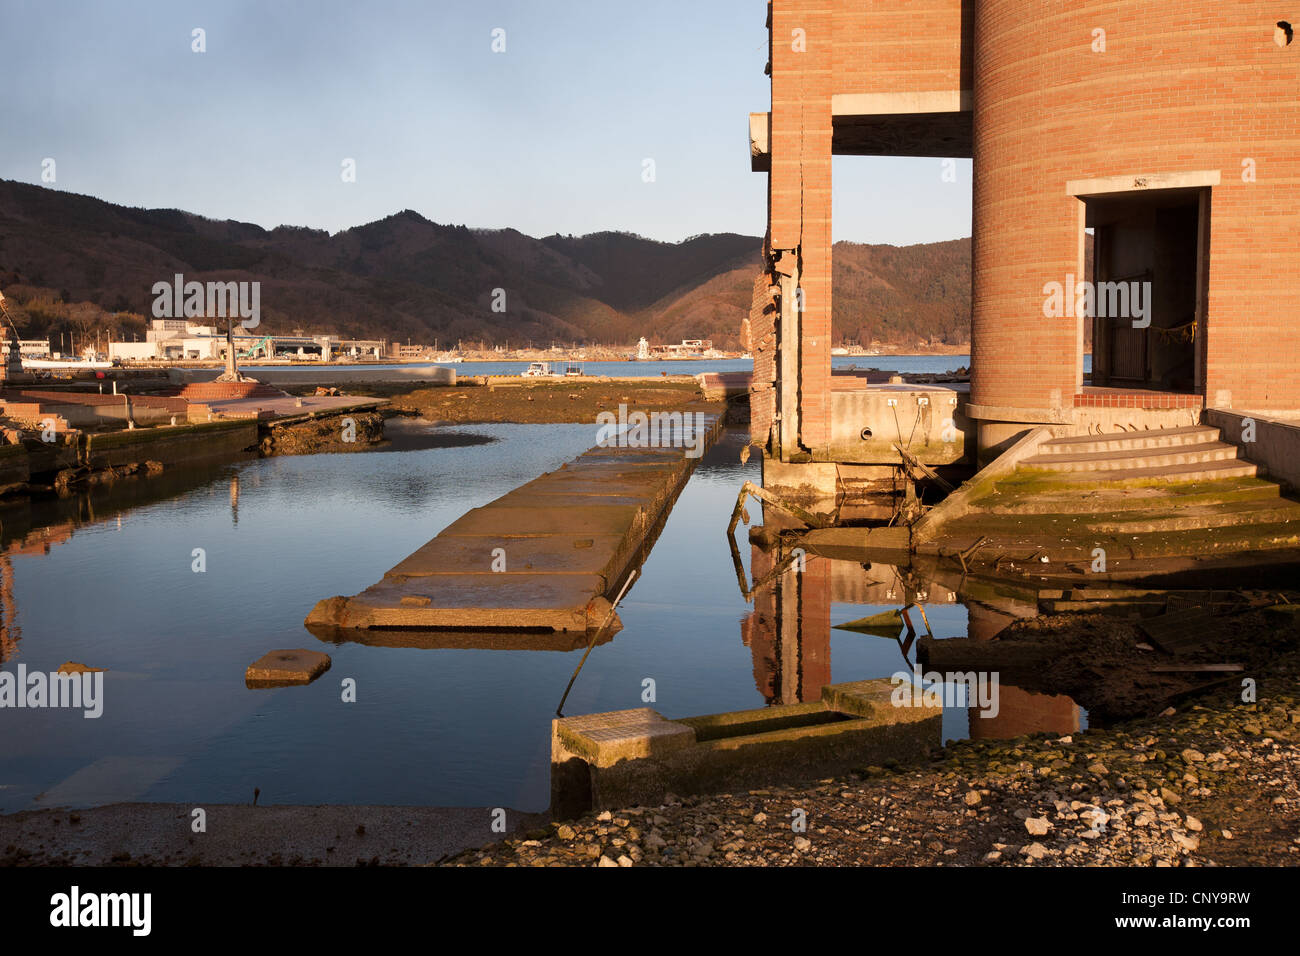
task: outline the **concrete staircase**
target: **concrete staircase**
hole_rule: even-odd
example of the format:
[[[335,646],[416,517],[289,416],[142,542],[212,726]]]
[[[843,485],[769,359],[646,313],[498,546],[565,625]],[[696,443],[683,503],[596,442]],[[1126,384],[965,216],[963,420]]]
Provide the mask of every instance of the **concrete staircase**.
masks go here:
[[[1048,472],[1047,479],[1067,483],[1094,484],[1101,482],[1156,481],[1163,483],[1253,477],[1257,471],[1255,464],[1237,459],[1237,446],[1220,441],[1219,428],[1197,426],[1052,439],[1040,446],[1039,453],[1022,461],[1019,470]]]
[[[1221,441],[1218,429],[1201,425],[1167,429],[1069,437],[1046,441],[983,494],[970,500],[965,514],[944,523],[943,542],[930,542],[927,547],[960,551],[983,539],[976,563],[1033,559],[1041,574],[1043,562],[1092,578],[1091,561],[1097,547],[1107,554],[1109,573],[1135,573],[1143,561],[1185,558],[1190,567],[1207,560],[1239,561],[1262,552],[1300,551],[1300,503],[1284,495],[1278,484],[1257,475],[1256,465],[1238,458],[1236,446]]]

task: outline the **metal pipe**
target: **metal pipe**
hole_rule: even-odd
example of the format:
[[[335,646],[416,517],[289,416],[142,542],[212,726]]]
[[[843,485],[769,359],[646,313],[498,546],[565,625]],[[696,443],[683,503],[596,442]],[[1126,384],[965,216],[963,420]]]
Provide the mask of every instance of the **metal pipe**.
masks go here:
[[[587,658],[598,639],[605,629],[626,592],[639,572],[634,568],[617,596],[600,627],[594,632],[586,650],[583,655],[568,684],[556,711],[556,717],[563,717],[562,710],[573,685]]]

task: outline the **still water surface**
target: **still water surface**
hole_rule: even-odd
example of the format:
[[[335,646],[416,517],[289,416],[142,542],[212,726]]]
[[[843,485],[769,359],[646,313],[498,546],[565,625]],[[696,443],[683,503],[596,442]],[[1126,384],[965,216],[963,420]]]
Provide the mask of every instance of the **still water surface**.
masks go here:
[[[26,531],[6,518],[2,581],[4,670],[52,671],[69,660],[107,669],[103,717],[91,721],[69,711],[0,709],[0,809],[93,805],[119,801],[246,802],[259,787],[262,802],[505,806],[538,811],[549,803],[549,723],[581,651],[414,648],[321,643],[303,627],[302,619],[320,597],[357,593],[459,516],[578,455],[594,443],[590,425],[491,425],[455,429],[488,440],[483,444],[412,451],[261,459],[148,482],[125,482],[109,494],[64,505],[47,528]],[[759,479],[759,462],[737,463],[742,437],[732,433],[701,461],[620,611],[623,630],[593,651],[564,708],[570,715],[643,706],[644,680],[654,680],[656,710],[673,718],[816,698],[822,684],[888,676],[906,665],[896,642],[828,627],[901,604],[886,581],[894,570],[846,564],[831,577],[809,564],[808,581],[822,581],[822,605],[804,593],[805,617],[796,647],[773,632],[771,597],[747,604],[737,584],[724,528],[742,481]],[[243,684],[244,667],[270,649],[324,649],[334,660],[330,671],[307,687],[252,691]],[[966,634],[968,610],[936,588],[928,619],[940,638]],[[944,737],[967,736],[967,711],[945,711]],[[341,701],[342,679],[356,680],[357,702]],[[755,558],[741,528],[736,537],[747,568]],[[192,570],[196,548],[204,549],[206,572]]]

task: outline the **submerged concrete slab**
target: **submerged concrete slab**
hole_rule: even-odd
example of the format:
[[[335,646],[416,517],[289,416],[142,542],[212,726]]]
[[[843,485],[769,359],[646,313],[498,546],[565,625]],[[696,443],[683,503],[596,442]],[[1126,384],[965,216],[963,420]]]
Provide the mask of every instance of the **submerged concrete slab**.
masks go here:
[[[622,540],[622,535],[573,534],[507,535],[442,535],[422,547],[390,570],[384,577],[392,579],[440,574],[518,574],[544,572],[551,574],[598,574],[609,578],[617,569],[611,567]]]
[[[563,653],[585,649],[590,644],[590,637],[585,631],[566,631],[527,629],[518,630],[477,628],[456,629],[448,628],[427,629],[405,628],[344,628],[315,624],[307,626],[310,632],[324,642],[336,644],[353,643],[377,647],[426,649],[553,651]],[[596,643],[601,646],[611,641],[620,629],[616,614],[597,638]]]
[[[484,506],[471,510],[389,571],[382,580],[354,597],[337,596],[319,602],[305,621],[314,630],[405,628],[423,630],[454,629],[582,631],[618,625],[617,616],[610,614],[610,602],[636,562],[643,557],[696,464],[685,446],[657,448],[598,447]],[[720,417],[708,413],[701,431],[705,451],[721,432]]]
[[[320,652],[302,649],[272,650],[247,667],[245,678],[247,686],[259,688],[308,684],[330,668],[331,660],[329,656]]]
[[[334,620],[318,619],[319,603],[307,623],[333,623],[344,627],[484,628],[512,628],[543,627],[558,630],[585,630],[590,626],[598,627],[610,608],[601,596],[606,582],[602,575],[533,573],[513,575],[450,574],[383,580],[348,600],[344,609]]]
[[[591,535],[624,535],[642,513],[640,506],[606,506],[594,497],[587,506],[549,507],[538,504],[530,495],[527,503],[516,506],[511,502],[501,500],[468,512],[441,533],[448,536],[483,535],[517,536],[526,535],[574,534]]]

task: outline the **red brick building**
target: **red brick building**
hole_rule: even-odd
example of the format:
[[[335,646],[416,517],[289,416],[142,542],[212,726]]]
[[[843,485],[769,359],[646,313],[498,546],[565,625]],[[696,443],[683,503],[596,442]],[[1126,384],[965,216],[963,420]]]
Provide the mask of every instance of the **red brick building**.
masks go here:
[[[773,463],[884,462],[851,443],[872,428],[873,407],[843,396],[831,378],[831,155],[934,156],[937,189],[944,157],[974,160],[972,383],[951,418],[984,460],[1037,423],[1089,426],[1089,410],[1127,408],[1159,424],[1212,407],[1287,414],[1300,409],[1300,254],[1300,46],[1285,20],[1285,3],[1123,0],[1090,6],[1064,0],[772,0],[768,5],[771,111],[750,116],[752,168],[769,172],[767,270],[755,284],[750,324],[755,363],[752,430]],[[1092,376],[1085,381],[1085,327],[1091,327]],[[934,448],[922,458],[952,461],[952,449]]]

